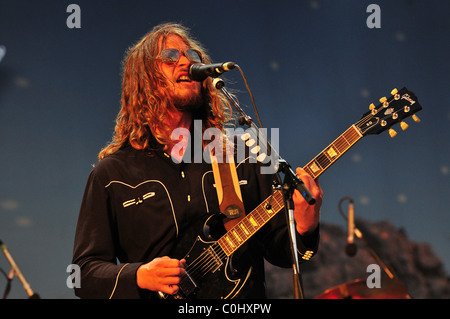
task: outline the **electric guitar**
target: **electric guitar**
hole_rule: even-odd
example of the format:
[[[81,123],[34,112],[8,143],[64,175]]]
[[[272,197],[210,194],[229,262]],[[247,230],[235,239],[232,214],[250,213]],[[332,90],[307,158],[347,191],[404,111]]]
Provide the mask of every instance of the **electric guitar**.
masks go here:
[[[282,190],[274,190],[273,194],[266,199],[217,240],[213,240],[205,234],[197,236],[184,258],[186,262],[186,273],[181,279],[178,294],[172,295],[159,292],[160,298],[173,298],[180,299],[191,298],[206,299],[233,298],[237,296],[245,285],[252,271],[251,267],[243,271],[236,272],[231,263],[232,256],[238,249],[284,207],[284,198]],[[364,114],[360,120],[351,126],[304,167],[304,170],[316,179],[340,157],[362,138],[368,135],[375,135],[388,130],[391,138],[398,134],[390,127],[400,122],[400,127],[404,130],[409,126],[402,120],[411,116],[416,123],[421,120],[414,114],[422,109],[414,93],[405,88],[399,90],[393,89],[389,98],[383,97],[378,105],[371,104],[368,112]],[[211,216],[204,225],[204,233],[211,228],[209,223],[221,223]],[[309,259],[311,255],[307,252],[302,258]]]

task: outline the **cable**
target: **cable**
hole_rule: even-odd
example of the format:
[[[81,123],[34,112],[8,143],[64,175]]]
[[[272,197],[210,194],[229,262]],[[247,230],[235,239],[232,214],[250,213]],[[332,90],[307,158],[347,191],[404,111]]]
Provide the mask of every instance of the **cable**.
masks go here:
[[[0,272],[4,275],[7,280],[7,284],[5,290],[3,294],[2,299],[6,299],[9,293],[11,288],[12,276],[11,277],[7,275],[5,271],[1,268],[0,267]]]
[[[351,197],[345,196],[342,198],[341,198],[338,204],[338,209],[342,217],[343,217],[345,221],[348,221],[348,219],[346,215],[342,210],[341,206],[342,202],[346,200],[350,201],[354,201],[353,200]]]
[[[247,90],[249,94],[252,104],[253,108],[257,118],[260,128],[263,128],[263,126],[257,110],[256,105],[254,100],[253,95],[250,89],[246,78],[243,71],[242,70],[239,65],[235,64],[235,66],[239,71],[244,82]]]

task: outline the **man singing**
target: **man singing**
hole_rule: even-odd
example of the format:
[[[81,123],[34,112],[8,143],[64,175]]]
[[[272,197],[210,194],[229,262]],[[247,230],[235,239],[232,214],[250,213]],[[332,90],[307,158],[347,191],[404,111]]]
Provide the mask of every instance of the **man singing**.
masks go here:
[[[209,161],[192,161],[193,154],[185,150],[195,149],[193,139],[183,137],[172,140],[172,131],[182,128],[192,132],[194,121],[201,121],[202,131],[213,128],[223,131],[225,125],[231,118],[232,111],[229,104],[208,78],[202,82],[191,81],[187,72],[193,63],[212,63],[202,46],[191,37],[187,28],[178,24],[164,24],[155,27],[127,52],[124,62],[121,105],[112,142],[99,152],[99,161],[89,175],[79,214],[74,245],[73,262],[81,267],[81,288],[75,288],[75,294],[81,298],[153,298],[181,293],[180,281],[189,275],[189,265],[183,256],[173,253],[188,243],[185,254],[196,239],[195,230],[198,222],[220,212],[218,197],[213,171]],[[233,290],[231,295],[197,294],[206,298],[265,298],[264,260],[281,267],[292,267],[291,244],[284,213],[278,213],[231,256],[225,280],[234,280],[229,277],[242,275],[239,289]],[[296,190],[293,195],[299,257],[316,253],[319,239],[319,214],[323,193],[320,186],[305,172],[298,167],[297,174],[317,200],[315,205],[309,205]],[[245,161],[236,164],[242,200],[247,214],[272,194],[273,175],[261,173],[259,163]],[[227,282],[196,282],[198,289],[213,291],[214,286],[226,286]]]

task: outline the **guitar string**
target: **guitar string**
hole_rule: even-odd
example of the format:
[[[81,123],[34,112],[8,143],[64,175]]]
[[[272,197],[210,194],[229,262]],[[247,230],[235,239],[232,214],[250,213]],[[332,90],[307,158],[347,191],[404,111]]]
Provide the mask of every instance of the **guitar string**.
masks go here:
[[[221,261],[228,256],[225,251],[218,242],[221,240],[219,239],[206,250],[201,254],[190,264],[186,267],[186,271],[190,274],[189,275],[195,279],[198,276],[202,277],[214,268],[217,264],[213,255],[207,250],[211,249],[217,256]],[[266,199],[262,204],[255,209],[256,214],[251,214],[254,218],[257,223],[259,222],[259,226],[266,223],[266,221],[258,209],[260,207],[265,206],[268,199]],[[279,205],[281,210],[282,205],[281,205],[276,197],[276,193],[270,196],[272,197],[273,195],[275,203]],[[235,229],[235,231],[240,232],[238,227],[242,221],[236,225],[231,229]],[[182,278],[183,282],[188,279],[190,280],[186,274]],[[259,229],[258,227],[252,225],[252,228],[257,228],[251,233],[253,233]],[[240,236],[243,236],[242,231]],[[220,247],[219,251],[216,250]],[[247,224],[247,229],[249,226]]]
[[[347,138],[352,140],[344,151],[344,152],[354,145],[359,138],[359,135],[353,130],[347,130],[339,137],[343,137],[344,139],[339,138],[334,141],[330,146],[335,146],[339,151],[340,155],[344,154],[341,149],[342,145],[348,144]],[[322,169],[322,171],[329,167],[333,162],[333,160],[328,158],[324,151],[316,157],[313,161],[317,161]],[[380,112],[385,106],[381,106],[374,114],[369,113],[364,117],[354,124],[359,128],[361,128],[360,125],[365,122],[372,117]],[[318,158],[323,153],[325,157]],[[354,137],[356,141],[353,141]],[[328,147],[325,149],[329,149]],[[389,102],[390,103],[393,101]],[[356,134],[356,139],[355,137]]]
[[[206,250],[196,258],[186,269],[189,273],[190,275],[195,277],[199,268],[203,267],[201,266],[205,263],[205,259],[207,262],[210,257],[208,255],[208,250]]]
[[[366,117],[364,117],[358,121],[355,125],[359,125],[363,123],[361,122],[366,122],[369,118],[374,116],[378,114],[381,110],[385,109],[386,107],[382,106],[384,105],[382,103],[379,109],[377,109],[375,108],[376,111],[373,115],[372,112],[371,112],[366,115]],[[396,100],[390,100],[392,101],[388,101],[388,106],[393,102]],[[392,113],[393,114],[397,112]],[[387,117],[386,115],[385,118]]]
[[[198,275],[203,276],[211,270],[215,268],[215,265],[217,265],[216,258],[209,253],[208,250],[206,250],[198,257],[186,268],[190,275],[194,277]],[[220,239],[209,247],[217,256],[221,261],[228,256],[225,251],[218,242]],[[252,214],[256,221],[259,222],[259,226],[266,223],[270,218],[266,220],[261,214],[261,212],[256,209],[257,214]],[[238,227],[241,223],[237,223],[230,231],[234,229],[238,232],[240,232],[241,236],[244,236]],[[275,203],[281,208],[282,206],[279,201],[275,196],[274,198]],[[259,207],[265,206],[268,199],[266,199]],[[239,243],[234,243],[238,246],[239,246]],[[252,225],[253,229],[256,227]],[[216,250],[220,247],[219,251]],[[270,197],[277,195],[275,194]]]
[[[217,242],[210,246],[211,251],[207,250],[204,252],[189,265],[187,269],[191,276],[195,276],[199,275],[203,276],[217,265],[216,258],[211,254],[216,254],[217,258],[222,260],[226,257],[226,253],[217,240]],[[257,214],[251,214],[261,224],[266,222],[263,217]],[[241,236],[245,235],[239,229],[240,222],[231,229],[237,232],[239,232]],[[229,236],[230,240],[233,241],[231,236]],[[235,244],[240,245],[236,241]],[[220,246],[221,249],[217,250]],[[257,208],[255,212],[258,212]]]

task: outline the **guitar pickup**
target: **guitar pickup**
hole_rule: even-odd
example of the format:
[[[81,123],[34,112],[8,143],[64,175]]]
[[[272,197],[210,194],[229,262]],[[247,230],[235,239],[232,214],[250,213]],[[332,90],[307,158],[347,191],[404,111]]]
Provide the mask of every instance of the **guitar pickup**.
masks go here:
[[[193,279],[189,274],[187,271],[186,273],[181,279],[179,284],[179,288],[183,294],[186,297],[192,294],[197,288],[198,287],[196,283]]]
[[[213,273],[220,268],[223,264],[222,260],[219,257],[212,247],[207,248],[207,252],[210,256],[209,261],[211,262],[211,266],[210,267],[212,268],[211,271]]]

